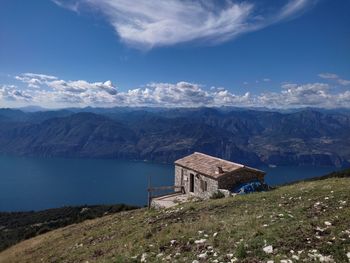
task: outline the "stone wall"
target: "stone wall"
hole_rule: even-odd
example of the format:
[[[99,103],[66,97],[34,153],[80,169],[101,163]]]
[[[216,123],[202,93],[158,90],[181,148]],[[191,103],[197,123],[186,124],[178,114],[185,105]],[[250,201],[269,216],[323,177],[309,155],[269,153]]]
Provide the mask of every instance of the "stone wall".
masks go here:
[[[209,198],[212,194],[218,190],[218,181],[200,174],[192,170],[176,165],[175,166],[175,185],[178,186],[183,185],[185,190],[186,195],[187,194],[192,194],[199,197],[202,198]],[[190,174],[194,174],[194,192],[192,193],[190,191]],[[181,176],[182,178],[182,184],[181,181]]]
[[[234,171],[234,175],[230,174],[220,177],[219,180],[218,185],[220,189],[225,189],[230,190],[235,186],[239,184],[248,182],[254,180],[258,180],[262,182],[264,182],[264,174],[256,172],[256,171],[244,168],[237,171]]]

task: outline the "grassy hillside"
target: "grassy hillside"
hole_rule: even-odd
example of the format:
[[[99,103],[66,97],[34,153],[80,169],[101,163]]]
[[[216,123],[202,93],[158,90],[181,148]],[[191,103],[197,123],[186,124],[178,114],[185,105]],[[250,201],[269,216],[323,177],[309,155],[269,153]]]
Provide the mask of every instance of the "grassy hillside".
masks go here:
[[[138,208],[137,207],[121,204],[114,205],[104,205],[65,207],[44,210],[42,211],[14,212],[0,212],[0,252],[8,247],[26,239],[45,233],[49,231],[75,223],[79,223],[88,219],[93,219],[105,215]]]
[[[331,178],[323,180],[299,183],[278,188],[272,191],[203,202],[191,203],[160,211],[141,209],[111,215],[58,229],[25,241],[0,253],[0,262],[191,262],[195,260],[202,262],[242,262],[261,262],[286,260],[310,262],[348,262],[350,255],[350,178]]]

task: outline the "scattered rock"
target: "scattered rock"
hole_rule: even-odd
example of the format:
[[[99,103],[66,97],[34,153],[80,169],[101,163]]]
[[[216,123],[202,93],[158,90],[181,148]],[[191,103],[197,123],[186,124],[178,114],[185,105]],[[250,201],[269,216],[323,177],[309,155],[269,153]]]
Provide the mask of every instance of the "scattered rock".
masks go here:
[[[207,252],[204,253],[200,254],[197,256],[199,259],[206,259],[207,257]]]
[[[204,239],[199,239],[201,240],[195,240],[195,244],[202,244],[206,242],[208,240]]]
[[[265,246],[263,249],[264,252],[268,254],[274,253],[273,252],[273,248],[270,244],[269,246]]]
[[[231,259],[232,257],[233,259],[233,254],[226,254],[227,258]]]
[[[216,231],[213,235],[214,239],[218,234]]]
[[[316,231],[320,232],[324,232],[325,230],[325,229],[318,227],[316,227]]]
[[[326,221],[323,223],[327,226],[332,226],[332,223],[328,221]]]
[[[146,257],[147,259],[147,253],[143,253],[141,257],[141,260],[139,261],[143,262],[147,262]]]

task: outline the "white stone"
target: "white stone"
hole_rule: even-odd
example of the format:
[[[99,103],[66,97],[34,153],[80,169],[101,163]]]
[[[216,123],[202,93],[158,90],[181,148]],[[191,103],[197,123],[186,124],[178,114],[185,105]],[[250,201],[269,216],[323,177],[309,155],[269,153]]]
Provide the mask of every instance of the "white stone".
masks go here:
[[[199,254],[197,257],[200,259],[206,259],[207,257],[207,253],[205,252],[206,253]]]
[[[273,247],[270,245],[265,247],[264,246],[263,251],[268,254],[274,253],[273,252]]]
[[[141,257],[141,262],[146,262],[147,254],[148,253],[143,253]]]
[[[177,241],[175,240],[171,240],[170,242],[172,246],[176,244]]]
[[[233,256],[233,254],[226,254],[226,255],[230,260]]]
[[[319,227],[316,227],[316,230],[320,232],[324,232],[326,230]]]
[[[333,258],[331,256],[327,256],[319,255],[319,261],[322,262],[328,262],[329,263],[334,262]]]
[[[192,263],[199,263],[199,261],[197,260],[193,260]]]
[[[332,226],[332,223],[328,221],[326,221],[323,223],[327,226]]]
[[[199,239],[201,240],[195,240],[195,244],[202,244],[206,242],[208,240],[204,239]]]
[[[265,263],[274,263],[274,261],[273,260],[269,260]]]
[[[218,234],[216,231],[213,235],[214,239]]]
[[[292,255],[292,258],[296,260],[299,260],[299,256],[295,255]]]

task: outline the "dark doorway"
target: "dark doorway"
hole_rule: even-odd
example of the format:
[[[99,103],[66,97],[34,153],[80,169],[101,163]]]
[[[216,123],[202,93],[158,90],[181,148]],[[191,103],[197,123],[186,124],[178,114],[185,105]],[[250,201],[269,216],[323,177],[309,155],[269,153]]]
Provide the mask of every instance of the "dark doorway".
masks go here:
[[[194,174],[191,173],[190,176],[190,192],[194,192]]]

